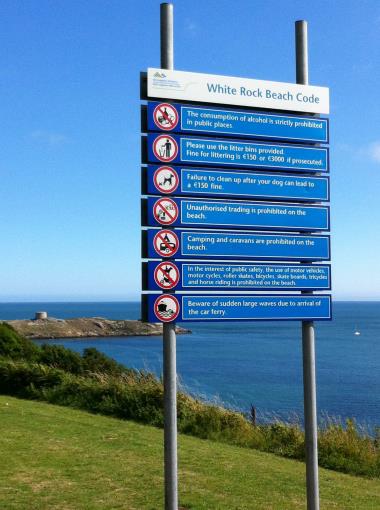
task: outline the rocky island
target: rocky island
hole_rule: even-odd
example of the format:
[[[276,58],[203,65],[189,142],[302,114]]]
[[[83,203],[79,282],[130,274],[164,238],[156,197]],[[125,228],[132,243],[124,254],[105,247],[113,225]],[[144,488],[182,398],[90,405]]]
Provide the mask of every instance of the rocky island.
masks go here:
[[[86,337],[155,336],[162,334],[162,324],[145,323],[138,320],[111,320],[100,317],[64,319],[48,318],[47,315],[40,319],[41,313],[36,315],[36,319],[24,320],[18,320],[4,321],[11,325],[20,334],[31,339],[81,338]],[[184,334],[191,333],[191,331],[177,326],[176,329],[177,334]]]

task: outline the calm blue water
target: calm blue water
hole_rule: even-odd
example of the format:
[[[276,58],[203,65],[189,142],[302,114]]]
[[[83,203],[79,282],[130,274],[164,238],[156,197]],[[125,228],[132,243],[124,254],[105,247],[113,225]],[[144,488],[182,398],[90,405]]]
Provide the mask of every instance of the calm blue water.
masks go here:
[[[264,322],[266,323],[193,324],[185,325],[193,331],[192,335],[178,336],[178,371],[181,383],[188,391],[242,410],[247,411],[251,403],[255,405],[261,414],[274,413],[284,418],[294,413],[303,414],[301,331],[299,322]],[[371,426],[380,424],[380,302],[339,302],[334,304],[334,321],[317,323],[317,376],[319,413],[343,417],[352,417]],[[162,371],[162,348],[161,337],[134,337],[130,338],[67,339],[54,342],[81,352],[86,347],[93,346],[128,366],[153,371],[160,375]],[[138,303],[13,303],[0,305],[0,319],[7,320],[33,317],[36,310],[47,310],[50,316],[65,318],[84,316],[100,316],[112,319],[139,319],[140,311]],[[361,332],[360,337],[353,334],[356,326]]]

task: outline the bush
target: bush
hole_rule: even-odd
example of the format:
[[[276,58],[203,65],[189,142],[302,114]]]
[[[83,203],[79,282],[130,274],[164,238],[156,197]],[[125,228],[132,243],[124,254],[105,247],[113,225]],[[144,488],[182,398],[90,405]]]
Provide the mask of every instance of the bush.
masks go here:
[[[14,328],[6,323],[0,323],[0,356],[15,359],[25,359],[33,361],[37,359],[39,351],[39,348],[31,341],[24,338],[16,332]]]
[[[88,348],[84,350],[83,356],[71,350],[59,345],[49,344],[37,345],[32,341],[19,335],[14,328],[6,323],[0,323],[0,357],[22,360],[40,363],[78,375],[86,372],[97,373],[104,373],[117,376],[134,371],[125,367],[94,348]]]
[[[41,398],[41,391],[45,388],[55,387],[61,384],[65,376],[64,372],[43,365],[35,364],[30,364],[24,361],[17,361],[0,359],[0,393],[27,398]]]
[[[380,477],[380,449],[377,441],[368,436],[363,436],[359,431],[354,420],[347,420],[345,425],[329,422],[319,432],[319,457],[320,465],[332,469],[347,473],[376,477]]]
[[[143,376],[124,376],[117,378],[103,374],[93,377],[77,376],[58,369],[39,364],[30,364],[24,361],[17,361],[0,359],[0,393],[27,398],[34,398],[60,405],[65,405],[90,411],[138,421],[158,426],[163,426],[163,389],[157,378],[154,383]]]
[[[108,373],[106,374],[117,376],[130,371],[130,369],[128,369],[111,358],[110,358],[94,348],[86,348],[83,353],[82,361],[84,370],[91,372],[98,373]]]
[[[259,427],[261,434],[265,451],[276,453],[276,454],[290,458],[295,458],[301,460],[305,458],[304,437],[304,433],[297,424],[287,424],[278,421]]]
[[[248,446],[253,432],[253,429],[247,420],[240,413],[232,411],[213,405],[206,404],[193,399],[182,393],[180,393],[177,398],[178,402],[178,428],[180,432],[202,438],[245,446]]]
[[[73,374],[81,374],[84,370],[84,364],[81,355],[71,350],[59,345],[55,345],[43,344],[40,349],[38,358],[38,362],[52,367],[59,368]]]

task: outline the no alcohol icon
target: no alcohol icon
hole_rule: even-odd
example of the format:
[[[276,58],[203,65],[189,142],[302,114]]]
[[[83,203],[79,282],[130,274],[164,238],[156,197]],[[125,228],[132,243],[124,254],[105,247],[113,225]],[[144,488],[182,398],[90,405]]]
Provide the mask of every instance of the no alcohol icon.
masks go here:
[[[175,107],[167,103],[161,103],[154,108],[153,118],[155,125],[162,130],[169,131],[173,130],[177,126],[179,119],[178,113]]]

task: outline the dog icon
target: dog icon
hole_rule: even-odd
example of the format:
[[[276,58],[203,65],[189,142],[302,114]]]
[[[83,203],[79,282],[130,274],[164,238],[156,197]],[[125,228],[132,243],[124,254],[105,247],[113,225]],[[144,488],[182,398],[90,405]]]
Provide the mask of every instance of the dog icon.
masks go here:
[[[164,176],[163,181],[160,182],[159,185],[160,186],[164,188],[166,187],[171,188],[173,185],[174,174],[170,173],[171,174],[167,177]],[[166,186],[167,185],[169,186]]]

